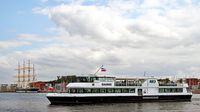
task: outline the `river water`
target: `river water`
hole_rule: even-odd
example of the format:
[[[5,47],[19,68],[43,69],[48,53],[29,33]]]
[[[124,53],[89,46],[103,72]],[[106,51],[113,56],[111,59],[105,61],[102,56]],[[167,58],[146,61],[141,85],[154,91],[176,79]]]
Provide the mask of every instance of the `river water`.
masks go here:
[[[50,103],[46,97],[44,96],[47,94],[37,93],[0,93],[0,112],[200,112],[200,94],[194,94],[191,102],[155,102],[135,103],[122,103],[102,104],[94,104],[70,106],[54,105],[50,105]]]

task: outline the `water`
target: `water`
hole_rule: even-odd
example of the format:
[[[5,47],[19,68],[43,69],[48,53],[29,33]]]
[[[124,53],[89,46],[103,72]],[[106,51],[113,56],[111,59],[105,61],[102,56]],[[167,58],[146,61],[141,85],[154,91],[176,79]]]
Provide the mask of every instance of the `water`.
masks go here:
[[[136,103],[122,103],[104,104],[80,105],[72,106],[52,105],[48,105],[51,103],[46,99],[45,94],[37,93],[0,93],[0,112],[200,112],[200,95],[193,95],[192,100],[191,102],[156,102]]]

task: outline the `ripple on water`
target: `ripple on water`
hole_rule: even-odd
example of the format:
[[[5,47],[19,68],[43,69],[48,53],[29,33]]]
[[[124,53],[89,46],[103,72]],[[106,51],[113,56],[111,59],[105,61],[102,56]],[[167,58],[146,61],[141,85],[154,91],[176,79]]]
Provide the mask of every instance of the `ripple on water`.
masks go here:
[[[191,102],[155,102],[135,103],[120,103],[100,104],[80,105],[69,106],[57,105],[49,105],[50,103],[45,96],[47,94],[35,93],[0,93],[0,112],[136,112],[186,112],[200,112],[200,95],[193,95],[192,100]]]

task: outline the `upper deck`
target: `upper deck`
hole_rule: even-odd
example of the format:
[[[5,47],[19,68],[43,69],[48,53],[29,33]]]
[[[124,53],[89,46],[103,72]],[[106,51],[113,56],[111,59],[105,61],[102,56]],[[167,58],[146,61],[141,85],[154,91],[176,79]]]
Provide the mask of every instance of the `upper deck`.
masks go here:
[[[102,87],[136,87],[152,87],[169,88],[184,87],[188,87],[188,85],[184,83],[178,83],[168,82],[168,83],[158,80],[155,78],[122,78],[118,78],[109,76],[105,76],[89,75],[83,75],[79,76],[75,76],[73,81],[66,86],[69,87],[77,87],[75,88],[83,87],[87,87],[85,88],[91,87],[95,88]]]

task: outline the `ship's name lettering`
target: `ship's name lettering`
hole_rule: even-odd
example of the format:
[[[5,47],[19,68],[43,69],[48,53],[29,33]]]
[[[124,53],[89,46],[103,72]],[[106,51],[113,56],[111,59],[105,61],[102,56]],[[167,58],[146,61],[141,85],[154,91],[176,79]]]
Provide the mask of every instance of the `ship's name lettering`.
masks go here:
[[[102,83],[102,86],[111,86],[113,84],[109,83]]]

